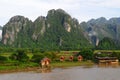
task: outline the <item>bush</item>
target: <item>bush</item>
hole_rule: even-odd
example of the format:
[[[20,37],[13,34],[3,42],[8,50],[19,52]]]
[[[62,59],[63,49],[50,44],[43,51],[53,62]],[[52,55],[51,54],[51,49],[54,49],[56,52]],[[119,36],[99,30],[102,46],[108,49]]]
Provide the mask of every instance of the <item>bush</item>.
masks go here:
[[[117,57],[119,60],[120,62],[120,52],[114,52],[109,56],[113,57]]]
[[[81,55],[82,56],[84,60],[93,60],[93,50],[89,49],[82,49],[80,53],[77,55]]]
[[[34,54],[32,57],[31,61],[38,63],[44,58],[44,55],[42,54]]]
[[[25,52],[24,50],[17,50],[17,52],[13,54],[9,57],[11,60],[17,60],[21,62],[25,62],[29,60],[29,58]]]
[[[54,52],[46,52],[45,51],[44,56],[50,58],[51,60],[55,60],[57,58],[57,54]]]
[[[0,62],[3,62],[8,60],[7,57],[3,56],[0,56]]]

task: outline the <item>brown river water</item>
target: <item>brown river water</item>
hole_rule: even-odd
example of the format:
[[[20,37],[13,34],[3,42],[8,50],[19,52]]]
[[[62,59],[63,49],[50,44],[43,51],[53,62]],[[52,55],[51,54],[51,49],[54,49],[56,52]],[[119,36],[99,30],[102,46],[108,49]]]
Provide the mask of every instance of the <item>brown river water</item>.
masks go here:
[[[52,72],[46,73],[30,72],[22,72],[12,73],[0,74],[0,80],[120,80],[120,67],[115,68],[111,67],[101,67],[95,66],[87,68],[87,67],[80,66],[80,67],[64,68],[56,68],[51,71]]]

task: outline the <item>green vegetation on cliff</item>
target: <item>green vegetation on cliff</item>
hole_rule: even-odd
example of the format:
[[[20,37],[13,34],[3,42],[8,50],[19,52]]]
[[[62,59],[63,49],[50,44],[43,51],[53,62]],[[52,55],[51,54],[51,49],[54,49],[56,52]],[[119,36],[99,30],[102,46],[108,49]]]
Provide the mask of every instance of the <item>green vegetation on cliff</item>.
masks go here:
[[[40,48],[40,49],[45,51],[48,50],[78,50],[82,48],[89,47],[91,47],[91,45],[87,39],[85,38],[83,33],[81,29],[80,28],[79,21],[78,23],[77,19],[73,18],[67,13],[61,9],[53,10],[55,9],[48,11],[48,13],[46,17],[41,16],[37,18],[34,22],[30,21],[29,19],[22,16],[16,16],[12,17],[8,23],[3,27],[3,33],[2,44],[6,45],[5,46],[23,48]]]
[[[100,49],[105,50],[113,50],[117,48],[116,45],[118,44],[115,44],[114,40],[113,42],[113,39],[105,37],[105,38],[102,39],[99,43],[97,47],[97,49],[98,49],[102,50]]]

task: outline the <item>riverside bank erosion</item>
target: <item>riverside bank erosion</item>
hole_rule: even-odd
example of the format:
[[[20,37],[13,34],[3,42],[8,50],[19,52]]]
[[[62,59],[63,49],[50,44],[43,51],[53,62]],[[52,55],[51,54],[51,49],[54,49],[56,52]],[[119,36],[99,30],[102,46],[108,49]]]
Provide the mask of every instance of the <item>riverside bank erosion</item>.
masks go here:
[[[19,68],[17,69],[18,68],[14,69],[9,70],[11,69],[7,70],[8,69],[4,70],[0,70],[0,74],[5,74],[3,73],[7,74],[5,73],[10,73],[23,72],[36,71],[37,71],[41,68],[37,67],[28,67],[27,68],[23,68],[21,69]]]
[[[34,67],[32,68],[28,68],[22,69],[18,69],[6,70],[0,70],[0,74],[15,73],[18,72],[30,72],[33,71],[31,72],[42,73],[46,73],[51,72],[51,69],[44,68],[44,69],[38,67]]]
[[[120,80],[120,69],[119,67],[115,68],[109,67],[110,68],[106,68],[94,66],[87,68],[84,66],[78,66],[78,67],[62,68],[56,68],[51,71],[53,72],[47,73],[42,73],[32,72],[34,71],[30,72],[22,72],[12,73],[0,74],[0,80]]]

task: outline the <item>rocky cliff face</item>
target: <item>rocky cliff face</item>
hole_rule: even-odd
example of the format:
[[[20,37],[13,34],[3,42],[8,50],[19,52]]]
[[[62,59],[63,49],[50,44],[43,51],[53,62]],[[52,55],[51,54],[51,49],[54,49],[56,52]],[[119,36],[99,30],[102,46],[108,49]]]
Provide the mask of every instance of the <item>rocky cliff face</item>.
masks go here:
[[[33,31],[32,35],[32,39],[36,41],[38,38],[42,38],[40,37],[45,33],[46,29],[46,18],[42,16],[39,17],[34,21],[33,26],[35,26],[31,29],[33,30],[32,33]]]
[[[3,27],[3,31],[2,36],[3,36],[2,41],[2,43],[6,45],[10,45],[14,46],[16,42],[17,42],[20,47],[22,45],[19,43],[20,39],[18,38],[23,37],[30,34],[27,32],[30,30],[32,23],[29,19],[22,16],[15,16],[13,17],[12,17],[8,23]],[[22,40],[24,40],[23,38]]]
[[[83,33],[80,28],[80,26],[77,20],[78,19],[73,18],[67,13],[63,10],[61,9],[53,10],[55,9],[48,11],[48,13],[46,17],[42,16],[38,17],[34,22],[30,21],[29,19],[22,16],[16,16],[12,17],[8,23],[3,27],[3,31],[2,36],[3,36],[2,41],[3,44],[15,47],[37,47],[47,49],[49,48],[54,49],[59,49],[57,48],[66,49],[64,48],[71,49],[77,49],[90,45],[86,38],[84,37]]]
[[[76,48],[85,47],[85,46],[90,44],[88,42],[83,35],[82,30],[81,32],[79,24],[77,20],[77,19],[72,18],[69,14],[64,11],[65,10],[60,9],[54,10],[56,9],[51,9],[53,10],[48,11],[48,13],[46,17],[41,17],[40,19],[36,19],[34,23],[34,24],[38,23],[43,25],[37,25],[36,28],[38,29],[39,33],[39,35],[38,35],[36,40],[38,41],[36,42],[38,46],[43,46],[44,44],[44,48],[48,48],[48,46],[52,48],[72,48],[70,47],[74,48],[72,47]]]
[[[2,38],[2,28],[4,27],[0,26],[0,42]]]
[[[89,41],[90,39],[91,43],[95,44],[93,45],[98,45],[99,41],[103,39],[105,37],[107,37],[115,40],[119,40],[120,36],[120,31],[119,33],[120,29],[120,18],[112,18],[108,20],[107,20],[103,17],[96,19],[91,19],[90,21],[81,23],[81,25],[80,23],[81,27],[86,35]]]

